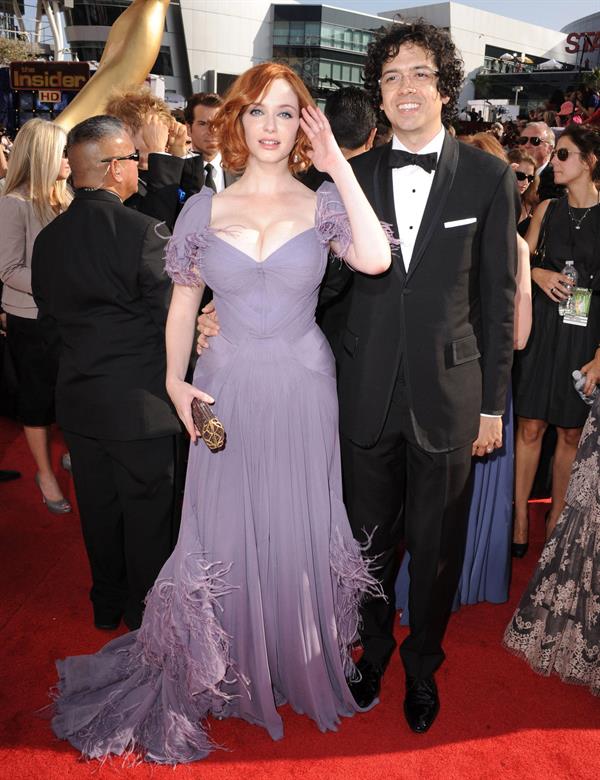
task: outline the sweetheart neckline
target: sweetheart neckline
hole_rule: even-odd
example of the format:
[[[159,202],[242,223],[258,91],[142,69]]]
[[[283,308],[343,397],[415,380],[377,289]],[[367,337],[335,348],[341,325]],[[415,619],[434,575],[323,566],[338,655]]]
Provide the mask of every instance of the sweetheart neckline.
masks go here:
[[[263,265],[284,248],[293,241],[310,232],[315,230],[315,226],[312,226],[296,234],[288,239],[282,244],[270,253],[262,260],[257,260],[250,254],[240,249],[218,235],[216,230],[209,228],[213,236],[226,245],[238,253],[246,258],[251,262],[258,266]]]

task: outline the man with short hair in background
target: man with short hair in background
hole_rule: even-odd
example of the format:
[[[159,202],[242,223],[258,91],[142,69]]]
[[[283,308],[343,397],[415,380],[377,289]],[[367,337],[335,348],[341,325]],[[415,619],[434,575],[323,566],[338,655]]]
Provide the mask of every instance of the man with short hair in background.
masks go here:
[[[211,127],[211,123],[223,101],[217,93],[195,93],[189,98],[185,110],[186,125],[192,141],[191,151],[203,156],[204,184],[212,189],[216,193],[220,192],[234,182],[238,176],[223,169],[221,162],[221,155],[218,148],[217,139]]]
[[[324,112],[330,124],[332,132],[345,158],[349,159],[372,149],[377,130],[377,118],[368,95],[362,88],[350,86],[337,89],[329,94],[325,102]],[[323,181],[330,179],[312,165],[307,172],[300,177],[302,182],[310,188],[316,191]]]

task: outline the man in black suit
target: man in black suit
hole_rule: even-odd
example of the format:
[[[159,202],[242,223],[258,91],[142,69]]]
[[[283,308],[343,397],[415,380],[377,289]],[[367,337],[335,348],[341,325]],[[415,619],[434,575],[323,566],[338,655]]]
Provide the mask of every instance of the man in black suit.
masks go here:
[[[517,141],[521,148],[533,157],[536,163],[536,175],[539,176],[538,195],[540,202],[547,199],[561,197],[566,191],[565,186],[555,184],[553,167],[551,161],[555,145],[555,137],[551,128],[544,122],[531,122],[526,125]]]
[[[346,325],[340,338],[331,340],[337,347],[343,477],[347,510],[356,538],[372,537],[368,555],[375,556],[376,571],[388,600],[370,600],[363,608],[361,680],[350,685],[358,704],[368,706],[379,692],[380,680],[394,650],[394,584],[398,569],[397,544],[403,535],[410,555],[410,632],[400,650],[407,681],[404,709],[409,726],[418,734],[428,730],[438,713],[439,701],[434,675],[444,658],[442,643],[462,567],[470,494],[471,457],[488,453],[502,444],[502,420],[512,359],[518,198],[511,170],[497,158],[455,140],[443,129],[442,118],[452,116],[462,81],[462,65],[446,32],[421,22],[393,26],[370,46],[365,69],[366,87],[393,126],[393,142],[352,159],[352,168],[380,219],[392,225],[401,243],[388,273],[376,278],[353,273],[350,292],[339,306],[346,306]],[[322,295],[323,301],[345,283],[336,263]]]
[[[56,394],[56,413],[69,448],[84,537],[92,574],[91,598],[97,628],[116,629],[122,617],[130,630],[140,626],[144,599],[173,546],[172,515],[175,435],[181,429],[165,391],[166,361],[164,331],[172,286],[164,271],[165,228],[154,219],[122,205],[137,188],[137,153],[123,123],[114,117],[97,116],[80,123],[68,134],[67,147],[76,193],[72,206],[39,233],[32,256],[32,289],[41,316],[57,321],[62,344]]]
[[[204,184],[212,189],[217,194],[237,180],[238,176],[222,168],[222,158],[218,148],[217,139],[211,125],[213,119],[223,101],[217,93],[195,93],[188,99],[185,110],[186,125],[192,142],[191,151],[195,154],[201,156],[204,173]]]

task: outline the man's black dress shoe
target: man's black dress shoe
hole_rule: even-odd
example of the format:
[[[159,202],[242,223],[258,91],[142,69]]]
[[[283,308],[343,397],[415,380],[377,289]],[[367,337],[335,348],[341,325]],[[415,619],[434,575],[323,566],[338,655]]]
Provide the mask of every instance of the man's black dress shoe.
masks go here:
[[[0,482],[6,482],[15,480],[21,477],[21,473],[17,471],[13,470],[0,470]]]
[[[138,630],[141,626],[142,622],[143,614],[139,614],[137,615],[125,615],[123,621],[127,628],[132,631]]]
[[[111,622],[107,622],[96,620],[95,619],[94,624],[95,628],[106,631],[113,631],[117,629],[120,624],[120,620]]]
[[[528,550],[528,543],[514,543],[514,541],[511,545],[511,551],[512,557],[520,559],[524,558]]]
[[[436,683],[433,677],[419,678],[407,676],[406,681],[406,693],[404,703],[404,710],[406,719],[409,726],[415,733],[425,733],[433,723],[439,711],[440,706]]]
[[[348,682],[351,693],[357,705],[363,709],[368,708],[379,694],[383,670],[379,667],[374,666],[364,659],[362,657],[357,664],[357,669],[360,675],[360,679],[355,682]]]
[[[94,625],[98,630],[114,631],[119,627],[121,620],[121,613],[117,613],[99,610],[94,610]]]

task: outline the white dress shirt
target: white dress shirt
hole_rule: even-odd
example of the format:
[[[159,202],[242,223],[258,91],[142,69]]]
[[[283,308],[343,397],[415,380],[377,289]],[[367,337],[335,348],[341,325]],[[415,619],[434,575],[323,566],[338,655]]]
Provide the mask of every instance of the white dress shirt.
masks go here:
[[[427,172],[418,165],[409,165],[401,168],[394,168],[392,172],[394,204],[403,260],[406,270],[408,270],[420,225],[430,192],[435,172]],[[446,131],[441,127],[439,133],[417,153],[420,154],[437,153],[439,162]],[[393,135],[392,148],[414,153],[400,142],[397,137]]]
[[[394,204],[403,260],[406,270],[408,270],[417,236],[436,171],[427,172],[418,165],[409,165],[401,168],[394,168],[392,172]],[[440,130],[433,139],[416,153],[420,154],[436,153],[439,161],[445,136],[443,125]],[[407,148],[394,135],[392,143],[392,148],[414,153],[414,151]],[[481,413],[481,417],[500,417]]]
[[[541,174],[549,164],[550,160],[549,158],[545,163],[536,170],[536,176],[540,176]]]
[[[211,161],[204,161],[204,167],[209,162],[213,166],[212,174],[216,187],[216,192],[218,193],[225,189],[224,170],[221,163],[222,159],[221,154],[217,153],[215,157]]]

